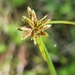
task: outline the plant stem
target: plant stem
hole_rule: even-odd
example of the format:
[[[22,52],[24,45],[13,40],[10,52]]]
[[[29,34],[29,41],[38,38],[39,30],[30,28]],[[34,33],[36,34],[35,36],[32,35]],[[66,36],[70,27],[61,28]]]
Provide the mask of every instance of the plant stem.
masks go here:
[[[75,22],[65,21],[50,21],[50,24],[70,24],[75,25]]]
[[[42,52],[43,49],[44,51],[45,52],[40,54],[42,54],[42,57],[44,53],[44,60],[45,58],[48,65],[49,69],[49,70],[51,74],[52,75],[57,75],[56,72],[55,68],[54,67],[51,59],[45,46],[43,42],[41,37],[39,37],[38,41],[38,45],[41,52]]]

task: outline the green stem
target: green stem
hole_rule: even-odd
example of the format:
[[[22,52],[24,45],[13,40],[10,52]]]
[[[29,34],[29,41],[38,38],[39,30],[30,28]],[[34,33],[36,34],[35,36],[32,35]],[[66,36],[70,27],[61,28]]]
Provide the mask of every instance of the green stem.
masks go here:
[[[65,21],[50,21],[50,24],[70,24],[75,25],[75,22]]]
[[[40,50],[43,49],[46,57],[46,61],[48,65],[50,73],[52,74],[50,75],[57,75],[56,72],[55,68],[54,67],[51,59],[45,46],[40,36],[38,40],[38,45]]]

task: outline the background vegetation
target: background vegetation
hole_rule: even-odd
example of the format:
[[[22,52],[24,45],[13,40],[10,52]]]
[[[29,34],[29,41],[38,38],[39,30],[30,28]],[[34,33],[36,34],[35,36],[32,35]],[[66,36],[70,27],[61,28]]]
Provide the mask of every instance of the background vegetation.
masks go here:
[[[38,47],[33,44],[33,41],[30,41],[30,38],[29,38],[25,40],[24,41],[20,40],[23,33],[24,32],[16,31],[17,27],[26,25],[21,21],[22,16],[28,16],[27,13],[27,8],[28,6],[35,10],[38,18],[39,19],[45,15],[47,14],[49,19],[54,20],[62,20],[75,21],[75,0],[0,0],[0,75],[35,75],[50,75],[49,72],[48,67],[46,63],[43,59],[41,55],[39,49],[38,51]],[[60,25],[62,24],[56,25],[52,25],[52,27],[46,31],[50,34],[49,38],[43,38],[45,44],[50,54],[54,65],[58,75],[75,75],[75,26],[69,25]]]

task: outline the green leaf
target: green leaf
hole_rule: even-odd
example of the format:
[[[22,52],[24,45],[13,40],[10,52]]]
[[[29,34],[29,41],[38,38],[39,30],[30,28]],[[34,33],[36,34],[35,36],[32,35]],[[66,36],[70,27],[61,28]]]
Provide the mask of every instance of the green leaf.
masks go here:
[[[0,44],[0,53],[2,53],[6,52],[7,48],[5,44]]]

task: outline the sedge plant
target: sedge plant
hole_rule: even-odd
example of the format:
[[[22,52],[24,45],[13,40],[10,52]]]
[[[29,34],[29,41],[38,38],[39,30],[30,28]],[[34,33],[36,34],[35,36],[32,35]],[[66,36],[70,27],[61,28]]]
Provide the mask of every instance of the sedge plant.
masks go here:
[[[37,44],[41,53],[41,54],[43,58],[47,63],[49,68],[49,70],[51,74],[52,75],[57,75],[56,71],[53,65],[52,61],[48,52],[45,46],[41,37],[42,36],[49,36],[47,32],[44,31],[52,26],[50,25],[53,24],[70,24],[75,25],[75,22],[63,21],[51,21],[51,19],[46,19],[47,17],[47,15],[43,17],[43,18],[39,20],[37,19],[35,11],[33,10],[29,7],[28,6],[27,10],[29,17],[23,16],[23,21],[27,24],[29,24],[27,26],[19,27],[18,30],[23,31],[25,31],[25,33],[22,37],[21,39],[24,40],[22,39],[27,39],[25,38],[31,37],[31,40],[33,40],[35,45]]]

